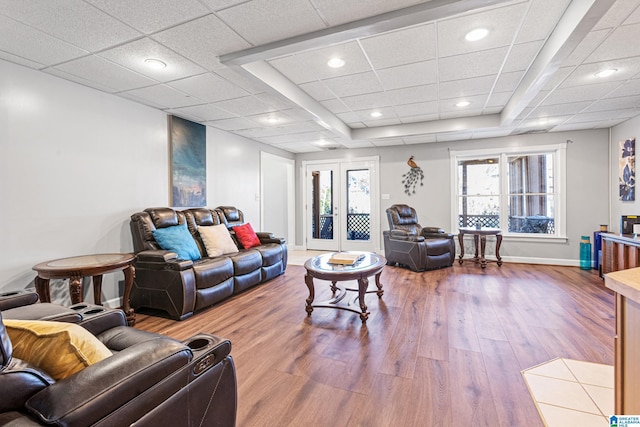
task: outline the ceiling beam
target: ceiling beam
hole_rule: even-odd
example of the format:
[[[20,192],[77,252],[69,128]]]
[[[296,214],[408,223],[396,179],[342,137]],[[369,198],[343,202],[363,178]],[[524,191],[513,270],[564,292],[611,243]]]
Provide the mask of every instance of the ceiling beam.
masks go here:
[[[570,55],[615,2],[615,0],[573,0],[568,7],[548,39],[528,70],[501,114],[501,125],[506,126],[510,125],[532,101],[561,66],[562,62]]]

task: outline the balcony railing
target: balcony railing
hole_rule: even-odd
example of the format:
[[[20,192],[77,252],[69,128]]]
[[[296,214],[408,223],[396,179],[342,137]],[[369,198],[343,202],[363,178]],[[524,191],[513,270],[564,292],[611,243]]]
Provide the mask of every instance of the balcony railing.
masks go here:
[[[347,240],[370,240],[370,214],[366,213],[360,214],[347,214]],[[333,239],[333,215],[329,214],[323,214],[325,215],[320,215],[319,236],[314,236],[315,238],[326,239]],[[315,231],[315,224],[312,225]]]
[[[508,231],[514,233],[555,234],[554,218],[543,216],[510,216],[508,223]],[[499,228],[500,224],[499,215],[459,215],[458,224],[461,227],[473,227],[479,223],[482,227],[495,228]]]

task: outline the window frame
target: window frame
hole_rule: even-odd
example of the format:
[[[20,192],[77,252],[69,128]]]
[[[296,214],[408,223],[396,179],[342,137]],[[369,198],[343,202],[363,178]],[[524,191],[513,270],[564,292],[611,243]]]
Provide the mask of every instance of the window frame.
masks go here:
[[[499,199],[500,203],[500,226],[503,236],[513,239],[534,241],[547,240],[567,240],[566,233],[566,143],[536,146],[495,148],[467,150],[450,150],[451,192],[451,210],[453,214],[451,220],[451,230],[458,230],[458,218],[460,214],[458,210],[459,202],[458,161],[492,157],[499,157],[500,189]],[[554,234],[531,233],[514,233],[508,231],[509,182],[507,158],[516,155],[526,156],[548,154],[553,155],[554,162],[553,169],[555,190],[554,211]]]

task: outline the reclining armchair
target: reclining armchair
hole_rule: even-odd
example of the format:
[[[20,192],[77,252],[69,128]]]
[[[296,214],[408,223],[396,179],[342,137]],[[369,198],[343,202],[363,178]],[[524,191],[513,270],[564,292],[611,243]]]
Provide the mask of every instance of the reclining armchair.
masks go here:
[[[455,243],[452,235],[437,227],[422,227],[418,222],[417,214],[414,208],[404,204],[394,204],[386,210],[390,230],[383,231],[385,254],[388,265],[396,265],[405,266],[416,272],[452,266],[455,259]]]
[[[235,426],[237,405],[237,390],[234,364],[230,354],[231,342],[208,334],[198,334],[183,342],[168,337],[127,326],[123,311],[83,303],[68,307],[59,306],[57,315],[52,304],[34,302],[32,297],[17,295],[12,297],[8,304],[0,299],[0,305],[8,309],[0,314],[0,421],[0,425],[36,426],[41,425],[80,426],[155,426],[159,425],[186,426]],[[44,309],[45,318],[58,320],[47,324],[69,325],[59,320],[75,323],[75,319],[81,319],[75,327],[87,330],[113,354],[62,379],[54,380],[51,374],[25,360],[18,359],[14,353],[17,343],[13,343],[5,326],[10,324],[8,319],[37,320],[38,308]],[[21,299],[30,305],[21,307],[14,304]]]

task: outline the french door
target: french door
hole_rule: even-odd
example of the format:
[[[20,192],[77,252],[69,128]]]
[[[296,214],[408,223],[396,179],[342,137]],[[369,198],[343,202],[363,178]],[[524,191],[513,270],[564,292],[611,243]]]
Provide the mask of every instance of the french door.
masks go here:
[[[306,162],[304,166],[306,199],[305,209],[306,249],[342,251],[346,250],[374,251],[379,248],[378,181],[377,175],[378,157],[346,161]]]

